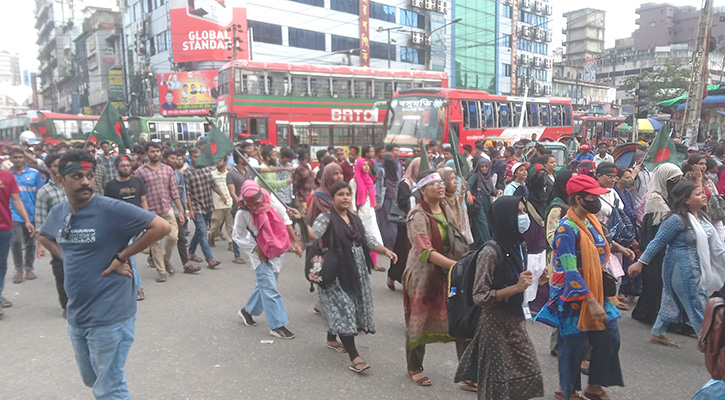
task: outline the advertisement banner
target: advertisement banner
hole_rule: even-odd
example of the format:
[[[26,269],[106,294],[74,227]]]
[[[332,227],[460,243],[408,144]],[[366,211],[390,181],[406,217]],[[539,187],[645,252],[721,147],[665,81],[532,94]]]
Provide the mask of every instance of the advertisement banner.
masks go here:
[[[582,80],[586,82],[595,83],[596,81],[596,73],[597,59],[592,57],[585,58],[584,71]]]
[[[511,86],[511,96],[517,96],[518,68],[519,61],[517,53],[518,37],[518,2],[514,1],[512,4],[512,12],[511,16],[512,20],[511,49],[511,56],[512,56],[510,76]]]
[[[229,48],[234,40],[234,31],[226,29],[236,24],[237,28],[236,37],[241,39],[237,44],[236,59],[249,59],[246,10],[244,0],[170,0],[170,17],[173,57],[175,63],[199,61],[229,61],[235,52]]]
[[[217,70],[204,70],[202,71],[189,71],[158,74],[158,87],[160,110],[160,115],[167,116],[208,115],[210,109],[215,107],[218,94],[216,87]]]
[[[362,67],[370,67],[370,60],[369,19],[370,17],[369,0],[360,0],[359,4],[360,8],[360,61]]]
[[[108,71],[109,77],[109,93],[108,91],[109,100],[113,101],[124,100],[124,84],[123,71],[119,69],[112,69]]]

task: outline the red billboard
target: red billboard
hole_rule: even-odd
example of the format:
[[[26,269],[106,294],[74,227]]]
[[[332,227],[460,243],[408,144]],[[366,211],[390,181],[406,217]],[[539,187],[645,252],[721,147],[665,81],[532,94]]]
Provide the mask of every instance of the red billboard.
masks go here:
[[[158,74],[158,89],[160,100],[160,115],[167,116],[207,115],[212,107],[216,107],[216,100],[218,96],[216,76],[217,70],[205,70],[201,71],[189,71]]]
[[[170,0],[170,22],[171,26],[173,58],[175,63],[201,61],[229,61],[234,53],[231,49],[234,39],[234,29],[226,30],[234,24],[237,24],[236,37],[242,39],[235,44],[239,48],[236,52],[236,59],[249,59],[246,10],[244,0]]]

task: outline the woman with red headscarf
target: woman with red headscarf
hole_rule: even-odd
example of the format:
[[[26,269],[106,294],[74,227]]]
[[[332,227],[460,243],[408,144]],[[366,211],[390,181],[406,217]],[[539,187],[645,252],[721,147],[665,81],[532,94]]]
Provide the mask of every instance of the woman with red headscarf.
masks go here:
[[[283,339],[292,339],[295,335],[286,328],[288,321],[285,307],[281,296],[277,289],[277,280],[282,266],[284,254],[291,248],[300,257],[302,253],[301,246],[293,229],[292,222],[288,216],[282,203],[263,189],[253,180],[247,180],[242,186],[239,199],[240,210],[236,213],[233,235],[233,239],[241,249],[246,252],[254,267],[257,283],[246,305],[239,311],[238,316],[247,326],[256,326],[253,317],[265,312],[271,336]]]
[[[378,225],[375,211],[376,201],[375,185],[370,173],[370,163],[364,158],[357,158],[354,169],[354,178],[350,183],[351,188],[353,195],[353,200],[351,203],[351,211],[357,214],[361,220],[367,232],[373,236],[378,243],[383,243],[382,237]],[[375,271],[383,271],[387,270],[379,265],[377,253],[370,253]]]

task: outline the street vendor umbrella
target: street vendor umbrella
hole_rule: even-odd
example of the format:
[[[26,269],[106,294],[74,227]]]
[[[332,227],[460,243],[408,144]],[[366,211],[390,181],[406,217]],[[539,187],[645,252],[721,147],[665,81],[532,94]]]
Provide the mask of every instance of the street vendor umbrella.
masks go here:
[[[638,124],[638,131],[641,133],[652,133],[657,132],[661,129],[663,125],[658,121],[652,118],[643,118],[637,120]],[[633,128],[626,123],[621,123],[623,124],[618,125],[616,129],[621,132],[631,132],[632,129]]]

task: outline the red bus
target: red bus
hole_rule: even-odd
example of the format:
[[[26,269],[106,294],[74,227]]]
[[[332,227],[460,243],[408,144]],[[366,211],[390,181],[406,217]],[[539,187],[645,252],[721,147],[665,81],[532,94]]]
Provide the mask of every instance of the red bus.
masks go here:
[[[36,120],[31,124],[31,128],[38,138],[47,143],[54,144],[62,142],[76,142],[88,140],[93,129],[100,116],[93,116],[66,114],[42,111],[38,111]],[[44,123],[41,127],[41,122],[52,121],[52,128],[48,129],[50,124]]]
[[[237,60],[226,64],[220,69],[217,78],[217,124],[223,132],[228,132],[233,141],[248,139],[258,140],[263,143],[282,146],[309,145],[314,156],[316,149],[332,146],[345,148],[351,145],[378,144],[383,142],[383,122],[388,102],[396,91],[425,87],[448,87],[448,78],[446,73],[427,71],[376,69],[347,66],[330,66]]]
[[[572,108],[570,99],[508,97],[492,95],[482,91],[433,88],[405,90],[395,93],[390,104],[386,124],[385,143],[397,143],[404,146],[413,146],[420,140],[435,140],[439,143],[447,143],[451,122],[459,134],[460,144],[472,144],[478,140],[485,140],[489,138],[499,138],[513,142],[520,139],[529,139],[535,134],[537,139],[547,139],[556,140],[563,135],[572,134]],[[525,107],[523,127],[519,128],[522,111]]]
[[[621,138],[627,141],[630,133],[620,132],[615,129],[620,125],[626,121],[624,116],[615,117],[609,116],[593,116],[581,115],[575,116],[574,127],[575,136],[582,136],[591,142],[596,143],[603,141],[612,141]]]

